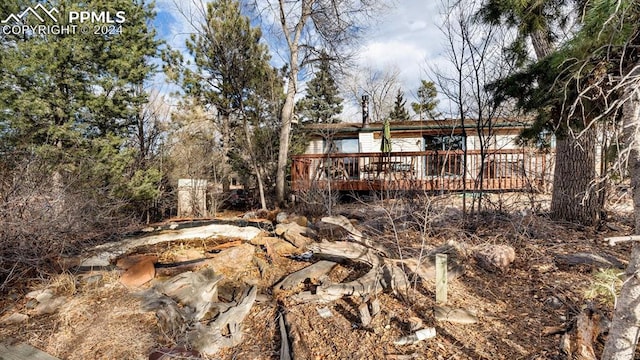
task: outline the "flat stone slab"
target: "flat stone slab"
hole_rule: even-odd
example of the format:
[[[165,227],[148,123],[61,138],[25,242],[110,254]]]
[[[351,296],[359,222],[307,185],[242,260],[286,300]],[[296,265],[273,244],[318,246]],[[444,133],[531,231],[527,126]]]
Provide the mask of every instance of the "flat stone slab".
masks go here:
[[[462,324],[474,324],[478,322],[478,318],[475,312],[465,309],[452,308],[447,306],[436,306],[434,309],[435,317],[437,321],[445,321],[453,323]]]
[[[80,266],[85,267],[98,267],[109,266],[112,260],[134,248],[146,245],[151,245],[160,243],[180,240],[195,239],[220,238],[231,238],[249,241],[258,236],[263,230],[253,227],[242,227],[226,224],[213,224],[205,226],[187,228],[176,230],[170,230],[160,234],[128,239],[122,241],[100,245],[93,248],[98,254],[81,261]]]
[[[7,339],[0,342],[0,359],[7,360],[60,360],[25,343],[19,342],[12,339]]]

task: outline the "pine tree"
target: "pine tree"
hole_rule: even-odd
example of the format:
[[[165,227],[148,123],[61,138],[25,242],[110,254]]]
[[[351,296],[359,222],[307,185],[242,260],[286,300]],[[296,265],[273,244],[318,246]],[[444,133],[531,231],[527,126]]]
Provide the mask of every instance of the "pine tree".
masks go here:
[[[194,98],[208,110],[217,113],[217,118],[213,122],[220,134],[220,149],[225,159],[222,171],[222,182],[224,190],[229,190],[231,168],[227,165],[235,143],[233,134],[236,128],[242,125],[246,102],[255,92],[256,87],[267,78],[271,68],[268,64],[270,57],[267,47],[260,42],[261,32],[259,28],[252,27],[248,18],[241,13],[239,1],[234,0],[217,0],[207,4],[206,17],[198,32],[192,35],[185,45],[194,59],[195,66],[191,66],[179,53],[175,52],[167,57],[168,65],[167,70],[182,87],[187,95]]]
[[[401,121],[410,119],[410,115],[406,109],[406,101],[404,98],[404,94],[399,88],[398,90],[394,104],[394,106],[389,115],[389,120],[396,120]]]
[[[418,102],[411,103],[412,110],[418,115],[420,120],[427,119],[437,119],[441,114],[435,110],[439,102],[437,99],[437,91],[434,83],[426,80],[421,80],[421,84],[417,92]]]
[[[278,104],[267,99],[276,85],[274,70],[269,64],[270,56],[267,48],[261,41],[261,30],[252,26],[249,18],[241,14],[240,3],[236,0],[217,0],[207,4],[206,17],[198,32],[187,41],[187,47],[195,62],[195,66],[191,66],[177,53],[168,58],[170,70],[187,95],[210,112],[218,114],[211,124],[215,129],[219,138],[219,149],[224,160],[220,166],[223,189],[228,191],[230,185],[229,176],[233,170],[243,175],[251,172],[255,176],[262,194],[263,188],[261,179],[264,167],[268,165],[255,160],[257,152],[253,145],[253,129],[261,126],[260,121],[275,111],[270,107]],[[281,90],[273,93],[283,94]]]
[[[581,223],[588,226],[597,223],[604,205],[604,191],[601,187],[603,183],[596,172],[596,150],[597,128],[593,126],[586,126],[591,120],[570,116],[562,103],[576,94],[564,94],[561,89],[553,89],[560,64],[567,59],[552,59],[557,40],[572,14],[582,13],[587,2],[580,0],[571,1],[555,0],[533,1],[492,0],[485,2],[478,15],[486,22],[497,25],[501,24],[518,31],[516,41],[511,44],[510,49],[519,66],[527,63],[526,39],[529,38],[536,54],[537,62],[515,75],[511,75],[501,86],[511,92],[511,96],[519,100],[519,106],[537,116],[532,128],[522,134],[524,138],[540,138],[540,129],[554,130],[556,137],[556,152],[553,191],[550,209],[552,219]],[[587,109],[585,113],[597,113]],[[572,6],[574,11],[566,13]],[[578,22],[584,18],[579,16]]]
[[[299,111],[302,116],[302,122],[325,123],[329,123],[340,122],[336,117],[343,109],[342,103],[343,99],[338,96],[338,87],[330,70],[330,61],[327,53],[322,53],[320,60],[318,70],[313,78],[307,84],[307,91],[305,97],[299,101],[297,105]]]
[[[155,32],[147,26],[153,16],[153,8],[141,2],[96,0],[85,2],[62,0],[50,3],[60,11],[57,25],[68,25],[68,17],[63,14],[69,11],[99,11],[103,9],[116,9],[127,14],[120,31],[115,30],[107,34],[79,31],[57,34],[42,34],[27,32],[18,36],[13,35],[2,37],[2,55],[0,59],[0,106],[3,110],[0,114],[0,141],[5,151],[36,153],[58,179],[58,185],[90,196],[99,195],[100,202],[107,202],[116,198],[136,201],[147,191],[138,192],[142,179],[150,179],[142,174],[134,180],[133,173],[137,170],[134,157],[126,146],[126,140],[130,137],[136,115],[147,100],[146,93],[137,91],[155,70],[149,59],[156,56],[159,43],[155,38]],[[29,25],[41,24],[34,16],[28,16],[22,20]],[[35,6],[39,1],[24,1],[21,6]]]

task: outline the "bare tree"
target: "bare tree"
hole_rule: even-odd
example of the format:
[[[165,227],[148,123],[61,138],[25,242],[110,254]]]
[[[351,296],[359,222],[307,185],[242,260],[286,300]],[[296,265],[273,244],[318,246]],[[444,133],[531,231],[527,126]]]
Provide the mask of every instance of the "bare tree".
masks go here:
[[[369,95],[370,103],[370,119],[374,122],[381,122],[391,110],[396,92],[400,89],[400,70],[394,65],[388,65],[382,70],[375,69],[369,66],[360,69],[347,78],[345,88],[354,104],[359,104],[363,94]]]
[[[480,23],[472,16],[477,10],[477,4],[472,1],[445,1],[442,4],[444,19],[441,29],[447,40],[447,52],[448,60],[447,67],[430,67],[440,91],[449,101],[451,105],[450,115],[459,117],[462,135],[466,142],[468,121],[472,119],[474,124],[473,131],[477,136],[480,153],[480,163],[473,175],[478,188],[482,193],[482,186],[485,175],[488,150],[495,144],[494,126],[496,119],[512,113],[507,104],[496,104],[485,86],[506,75],[512,67],[502,50],[510,34],[502,31],[497,27]],[[471,170],[467,161],[467,146],[464,147],[463,194],[463,211],[466,212],[466,194],[467,171]],[[481,207],[481,196],[476,203],[479,211]]]
[[[134,125],[135,129],[131,142],[138,152],[138,158],[139,166],[151,160],[158,152],[162,142],[164,134],[170,121],[171,108],[165,97],[156,88],[149,92],[149,97],[148,101],[134,117]],[[146,90],[140,86],[137,90],[142,95]]]
[[[372,15],[382,6],[382,2],[377,0],[304,0],[296,1],[274,0],[266,0],[253,2],[265,25],[278,24],[270,27],[287,43],[284,59],[288,71],[285,100],[281,113],[281,126],[276,184],[276,197],[278,202],[283,202],[285,197],[285,178],[289,149],[291,126],[294,113],[295,97],[299,90],[298,83],[301,70],[319,58],[321,51],[326,52],[331,59],[345,63],[351,54],[352,46],[364,27],[370,20]]]

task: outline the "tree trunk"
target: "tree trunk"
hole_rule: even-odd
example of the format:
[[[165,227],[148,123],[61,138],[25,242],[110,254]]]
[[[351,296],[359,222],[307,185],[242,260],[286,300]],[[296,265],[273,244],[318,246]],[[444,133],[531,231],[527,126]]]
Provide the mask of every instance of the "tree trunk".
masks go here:
[[[540,60],[550,54],[552,50],[552,45],[547,35],[547,29],[542,29],[534,31],[530,35],[530,36],[534,50],[536,54],[537,59]]]
[[[225,161],[221,165],[221,170],[222,176],[221,180],[223,188],[223,192],[227,194],[230,190],[229,165],[230,164],[229,155],[231,147],[231,126],[230,122],[231,120],[229,115],[222,115],[222,150],[223,156]]]
[[[249,150],[250,162],[252,166],[255,173],[258,186],[261,206],[261,210],[267,210],[265,195],[264,190],[264,185],[263,181],[260,167],[257,163],[255,153],[253,150],[253,143],[249,126],[248,122],[245,118],[244,122],[244,126],[245,136],[247,144],[247,149]]]
[[[297,47],[291,49],[291,68],[287,88],[286,98],[281,113],[281,119],[282,123],[280,132],[278,162],[276,176],[276,201],[281,204],[285,201],[285,181],[288,159],[291,124],[293,118],[295,97],[297,89],[298,64]]]
[[[597,129],[592,126],[577,139],[574,134],[570,133],[564,139],[557,139],[556,152],[556,159],[551,206],[551,213],[553,219],[580,223],[584,225],[593,225],[598,221],[602,205],[598,190],[600,186],[597,182],[596,167],[596,147]]]
[[[620,294],[617,300],[612,323],[602,356],[602,360],[612,360],[633,359],[640,332],[640,279],[638,274],[640,270],[640,245],[635,242],[628,266],[625,272],[626,279],[623,284]],[[623,106],[624,130],[625,141],[630,150],[628,162],[633,194],[635,226],[635,234],[640,234],[640,90],[633,85],[627,87],[625,95],[626,101]]]

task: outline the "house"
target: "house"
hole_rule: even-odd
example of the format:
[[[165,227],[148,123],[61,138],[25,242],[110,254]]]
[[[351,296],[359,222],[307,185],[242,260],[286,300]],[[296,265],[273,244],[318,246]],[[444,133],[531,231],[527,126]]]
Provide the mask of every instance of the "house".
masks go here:
[[[463,123],[456,119],[416,121],[393,121],[389,123],[391,152],[381,152],[384,123],[356,123],[316,124],[305,126],[311,138],[305,154],[292,157],[291,187],[295,192],[315,187],[346,191],[389,190],[410,190],[427,191],[494,190],[505,191],[541,189],[551,182],[553,171],[553,157],[550,151],[542,151],[535,147],[520,146],[517,141],[518,136],[527,123],[516,119],[494,119],[491,125],[480,128],[474,119],[468,119]]]

